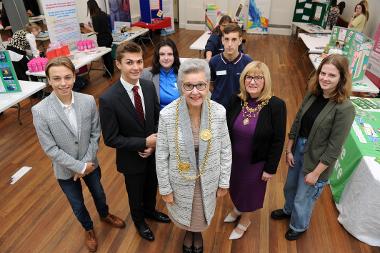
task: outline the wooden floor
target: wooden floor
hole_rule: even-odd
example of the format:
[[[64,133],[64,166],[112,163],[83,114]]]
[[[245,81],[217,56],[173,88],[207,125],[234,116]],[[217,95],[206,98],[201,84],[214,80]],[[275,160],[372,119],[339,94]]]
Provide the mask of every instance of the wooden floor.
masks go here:
[[[74,216],[68,203],[55,180],[50,162],[41,149],[33,127],[29,101],[24,101],[21,114],[23,125],[17,124],[15,108],[7,110],[0,118],[0,252],[22,253],[27,252],[66,252],[71,253],[86,252],[82,228]],[[227,240],[234,224],[224,224],[223,219],[232,206],[229,196],[219,200],[212,224],[204,234],[205,253],[246,253],[250,252],[271,253],[380,253],[380,249],[362,243],[350,235],[337,221],[337,212],[331,198],[331,192],[327,186],[316,206],[309,229],[298,241],[288,242],[284,237],[287,227],[287,221],[274,221],[269,218],[270,210],[282,207],[284,200],[282,190],[287,171],[284,160],[282,159],[276,176],[269,183],[263,209],[252,214],[252,224],[242,239],[234,241]],[[102,169],[102,181],[108,200],[111,212],[125,219],[127,224],[126,229],[118,230],[100,222],[92,200],[86,188],[85,193],[86,204],[93,218],[95,229],[99,244],[98,252],[156,253],[174,253],[181,252],[181,244],[184,233],[172,224],[160,224],[149,222],[156,238],[155,242],[148,242],[140,239],[131,220],[123,177],[115,168],[115,150],[105,147],[102,138],[100,144],[99,158]],[[285,100],[288,112],[288,130],[304,94],[308,75],[313,69],[307,57],[300,58],[305,49],[301,42],[290,40],[289,36],[259,35],[247,35],[247,52],[255,59],[266,63],[271,71],[275,95]],[[203,31],[180,30],[171,37],[176,41],[181,57],[198,57],[198,52],[187,48]],[[102,78],[102,73],[94,71],[90,78],[91,84],[82,91],[97,97],[119,77],[118,72],[112,81]],[[13,186],[9,184],[10,176],[22,166],[30,166],[34,168]],[[148,48],[145,55],[146,65],[150,65],[153,48]],[[158,209],[167,212],[161,199],[158,203]],[[160,38],[155,34],[155,40]]]

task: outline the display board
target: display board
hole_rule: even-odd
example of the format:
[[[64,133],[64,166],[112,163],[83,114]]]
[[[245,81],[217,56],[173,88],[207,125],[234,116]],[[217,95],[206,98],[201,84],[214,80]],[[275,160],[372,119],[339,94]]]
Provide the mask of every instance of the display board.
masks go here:
[[[174,0],[162,0],[162,5],[163,17],[171,17],[171,27],[163,29],[161,32],[162,35],[167,35],[175,32],[174,18],[173,1]]]
[[[117,30],[115,27],[115,22],[131,22],[130,5],[130,0],[108,0],[110,12],[109,14],[110,18],[110,24],[113,30],[117,32]]]
[[[375,157],[375,160],[380,164],[380,139],[378,130],[380,129],[380,99],[374,98],[369,98],[351,97],[351,100],[355,107],[356,111],[356,115],[349,135],[346,140],[339,158],[329,179],[333,198],[336,203],[339,203],[342,194],[346,185],[355,169],[356,169],[363,156]]]
[[[0,51],[0,76],[1,80],[0,87],[0,93],[6,93],[21,92],[21,88],[11,61],[8,51],[4,50],[5,51]]]
[[[256,33],[265,34],[269,32],[268,28],[269,24],[270,8],[271,4],[271,0],[249,0],[248,17],[246,29],[247,33]]]
[[[368,64],[366,75],[376,86],[380,88],[380,23],[377,28],[377,30],[374,37],[374,45],[369,59]]]
[[[296,0],[296,3],[293,16],[293,22],[311,23],[322,27],[325,28],[327,22],[327,18],[330,7],[329,3],[324,1],[319,1],[319,2],[311,0]]]
[[[50,40],[52,44],[60,43],[68,45],[71,49],[75,49],[77,41],[81,40],[81,36],[79,23],[77,18],[76,1],[74,0],[41,0],[42,8],[43,6],[46,21],[49,33]]]
[[[333,27],[333,28],[328,46],[329,50],[334,49],[341,50],[341,53],[348,58],[350,66],[350,70],[352,74],[352,80],[355,82],[363,79],[366,69],[368,64],[369,56],[373,47],[373,40],[369,38],[362,33],[351,30],[350,29],[336,26]]]
[[[147,23],[152,23],[152,19],[158,18],[162,18],[162,0],[140,0],[140,21]]]

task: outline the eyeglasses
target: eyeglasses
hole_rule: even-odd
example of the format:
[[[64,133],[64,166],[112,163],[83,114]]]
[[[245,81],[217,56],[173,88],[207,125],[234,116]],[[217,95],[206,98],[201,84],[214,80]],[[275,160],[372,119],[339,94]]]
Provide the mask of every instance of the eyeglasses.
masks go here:
[[[62,82],[63,79],[65,82],[69,82],[73,80],[74,78],[74,76],[70,75],[71,76],[58,77],[60,76],[55,76],[51,78],[49,78],[50,81],[54,83],[58,83]]]
[[[207,83],[201,82],[200,82],[196,84],[186,83],[185,83],[182,85],[185,90],[188,91],[192,91],[195,87],[198,91],[202,91],[207,87]]]
[[[255,82],[259,81],[264,80],[264,76],[254,76],[246,75],[245,78],[246,81],[251,82],[253,79]]]

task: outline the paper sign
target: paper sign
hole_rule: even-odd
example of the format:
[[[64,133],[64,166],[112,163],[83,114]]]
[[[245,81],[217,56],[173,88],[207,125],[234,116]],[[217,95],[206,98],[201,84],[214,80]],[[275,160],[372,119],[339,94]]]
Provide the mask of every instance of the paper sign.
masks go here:
[[[309,21],[309,19],[310,17],[306,15],[303,15],[302,18],[302,20]]]
[[[319,21],[321,18],[321,16],[323,8],[321,6],[317,6],[315,11],[314,20]]]
[[[302,14],[303,13],[303,9],[296,9],[296,14]]]
[[[305,8],[311,9],[312,8],[312,4],[310,3],[306,3],[304,7]]]

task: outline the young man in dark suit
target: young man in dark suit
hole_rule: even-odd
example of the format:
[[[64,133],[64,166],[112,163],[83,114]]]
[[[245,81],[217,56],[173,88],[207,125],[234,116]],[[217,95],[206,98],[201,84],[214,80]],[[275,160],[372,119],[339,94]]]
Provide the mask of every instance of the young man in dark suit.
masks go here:
[[[157,179],[155,169],[155,158],[154,154],[156,142],[156,135],[158,126],[159,110],[159,104],[154,85],[151,81],[140,79],[143,68],[143,56],[141,47],[135,43],[131,42],[126,42],[119,45],[116,51],[116,64],[121,73],[121,78],[100,97],[99,104],[100,117],[103,135],[105,144],[110,147],[116,148],[116,158],[117,170],[124,174],[126,187],[129,199],[129,203],[132,219],[140,235],[146,240],[153,241],[154,237],[153,233],[145,222],[145,218],[149,218],[166,223],[170,222],[168,216],[155,210],[157,186]]]

